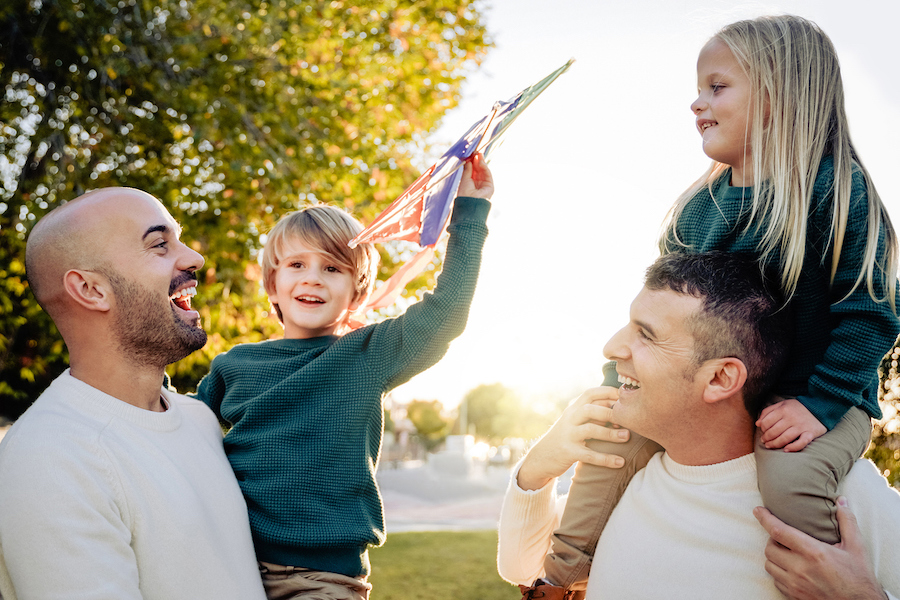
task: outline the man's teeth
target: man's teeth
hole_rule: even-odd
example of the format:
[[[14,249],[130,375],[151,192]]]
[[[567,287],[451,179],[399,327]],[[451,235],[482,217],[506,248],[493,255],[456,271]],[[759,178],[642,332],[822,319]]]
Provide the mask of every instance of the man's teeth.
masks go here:
[[[170,300],[176,301],[177,300],[188,300],[197,294],[197,289],[195,285],[183,289],[177,292],[170,296]]]
[[[170,301],[179,308],[186,311],[191,310],[191,298],[197,294],[196,285],[192,285],[175,293],[170,296]]]
[[[626,376],[620,374],[618,377],[618,381],[625,387],[629,389],[640,389],[640,383]]]

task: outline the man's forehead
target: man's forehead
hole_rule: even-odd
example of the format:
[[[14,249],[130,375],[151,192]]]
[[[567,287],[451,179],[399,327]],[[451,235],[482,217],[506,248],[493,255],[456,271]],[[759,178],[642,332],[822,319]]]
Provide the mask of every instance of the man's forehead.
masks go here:
[[[160,202],[155,197],[142,191],[126,188],[115,188],[104,190],[100,190],[87,197],[95,205],[95,209],[109,217],[105,221],[114,223],[115,228],[126,227],[129,236],[137,235],[142,240],[155,231],[170,232],[180,236],[181,230],[179,225]]]
[[[657,290],[653,290],[643,287],[631,305],[631,320],[663,330],[674,332],[688,330],[688,320],[695,316],[702,306],[702,299],[691,295],[677,292],[667,288]]]

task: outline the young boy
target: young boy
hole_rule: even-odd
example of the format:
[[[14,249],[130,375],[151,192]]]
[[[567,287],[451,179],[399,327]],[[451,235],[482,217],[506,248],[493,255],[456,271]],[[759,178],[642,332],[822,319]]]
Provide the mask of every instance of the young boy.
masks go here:
[[[197,396],[233,427],[225,436],[225,449],[247,502],[254,542],[268,598],[296,598],[308,592],[318,598],[358,600],[368,598],[368,546],[382,544],[385,538],[382,502],[375,478],[383,431],[382,396],[437,362],[445,353],[451,340],[463,332],[477,279],[493,187],[491,174],[478,154],[465,165],[449,227],[450,239],[435,290],[401,316],[343,334],[350,313],[364,301],[374,284],[377,254],[368,243],[351,250],[346,244],[363,229],[351,216],[333,207],[315,206],[284,216],[270,233],[263,254],[263,283],[272,304],[284,326],[284,339],[239,345],[214,359],[210,373],[200,383]]]

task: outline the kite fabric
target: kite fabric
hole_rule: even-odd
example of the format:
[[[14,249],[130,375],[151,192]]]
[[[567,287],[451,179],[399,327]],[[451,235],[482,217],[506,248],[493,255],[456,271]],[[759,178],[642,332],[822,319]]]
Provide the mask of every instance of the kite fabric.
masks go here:
[[[362,243],[378,243],[393,240],[413,241],[424,247],[423,251],[377,289],[360,312],[390,305],[405,286],[431,259],[435,246],[443,234],[462,174],[461,168],[466,160],[476,153],[483,153],[486,162],[502,141],[502,137],[513,122],[535,98],[575,62],[571,60],[534,85],[523,90],[505,102],[497,101],[489,113],[476,123],[361,233],[349,242],[350,248]]]

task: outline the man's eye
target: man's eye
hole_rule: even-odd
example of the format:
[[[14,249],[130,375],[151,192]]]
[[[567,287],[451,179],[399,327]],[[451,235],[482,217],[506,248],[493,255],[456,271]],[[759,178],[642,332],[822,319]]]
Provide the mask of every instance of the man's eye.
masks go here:
[[[168,245],[168,243],[167,241],[163,241],[152,247],[157,248],[161,248],[166,249]]]
[[[643,339],[648,340],[650,340],[650,338],[642,328],[638,328],[638,336]]]

